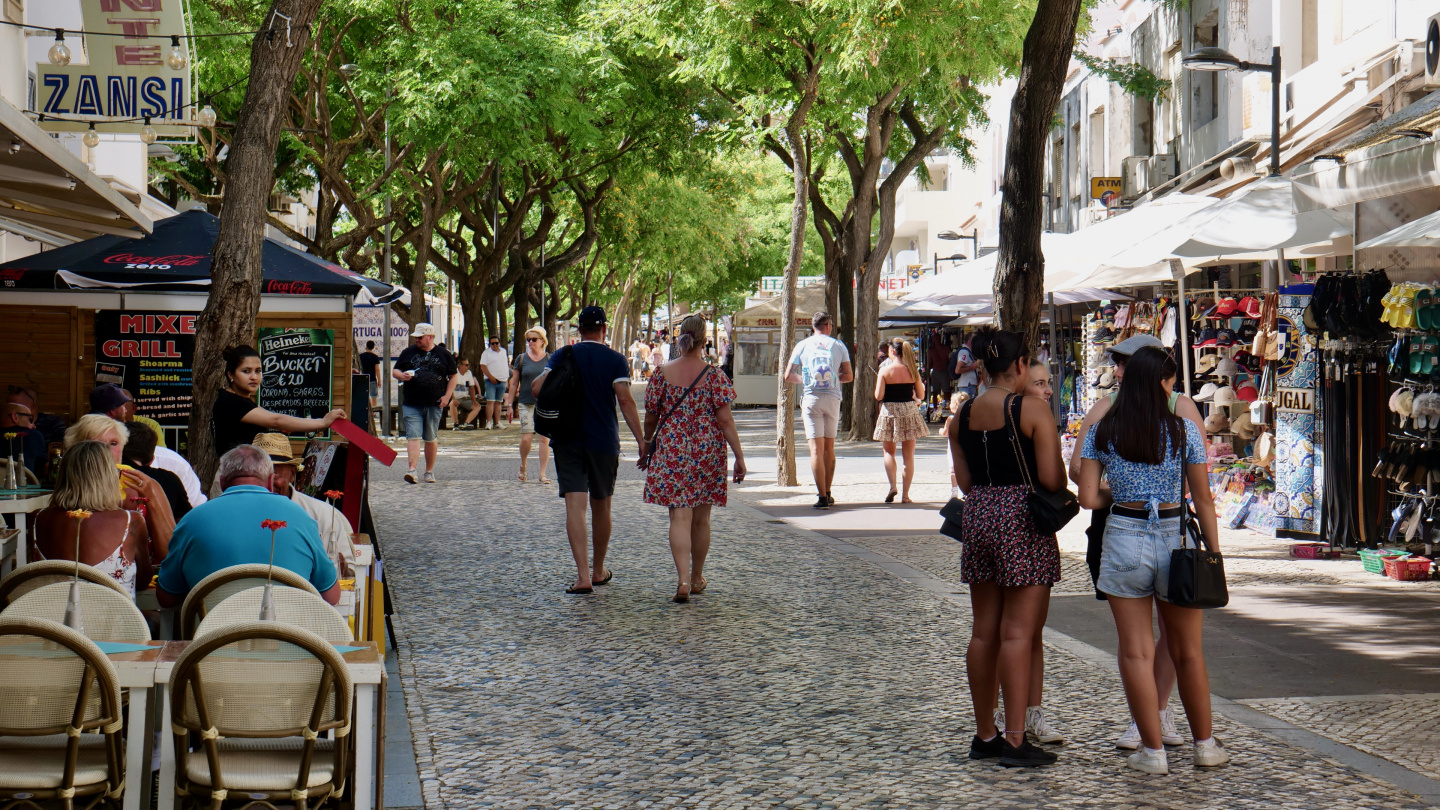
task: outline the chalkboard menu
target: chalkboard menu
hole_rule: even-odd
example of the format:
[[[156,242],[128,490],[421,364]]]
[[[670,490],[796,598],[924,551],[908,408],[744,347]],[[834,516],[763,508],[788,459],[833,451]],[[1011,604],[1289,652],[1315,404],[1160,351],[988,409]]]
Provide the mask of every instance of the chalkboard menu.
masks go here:
[[[263,377],[258,394],[258,405],[270,411],[303,418],[322,418],[332,407],[334,329],[284,329],[267,327],[258,329],[258,350],[261,358]]]
[[[118,383],[134,397],[137,415],[152,418],[165,427],[184,427],[188,424],[193,390],[192,372],[195,341],[195,314],[165,311],[128,311],[103,310],[95,312],[95,383]]]

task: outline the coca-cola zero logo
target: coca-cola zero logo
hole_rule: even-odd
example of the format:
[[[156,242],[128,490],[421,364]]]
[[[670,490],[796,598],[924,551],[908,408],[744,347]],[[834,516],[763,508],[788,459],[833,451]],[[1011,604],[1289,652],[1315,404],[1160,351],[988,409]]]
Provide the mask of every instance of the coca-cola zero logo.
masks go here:
[[[182,254],[152,257],[125,253],[109,255],[102,260],[107,264],[123,264],[125,269],[140,270],[156,269],[161,270],[166,270],[178,267],[196,266],[207,260],[209,256]]]
[[[313,295],[313,286],[310,282],[269,280],[265,284],[265,292],[273,294],[306,295]]]

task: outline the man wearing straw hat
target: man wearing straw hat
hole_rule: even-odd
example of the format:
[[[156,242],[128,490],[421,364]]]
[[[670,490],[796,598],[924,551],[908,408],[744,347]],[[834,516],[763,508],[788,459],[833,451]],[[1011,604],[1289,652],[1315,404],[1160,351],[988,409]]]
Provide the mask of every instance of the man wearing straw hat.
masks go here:
[[[288,497],[316,521],[325,550],[342,577],[353,571],[355,558],[349,521],[340,511],[330,504],[301,492],[294,483],[305,460],[293,456],[289,439],[285,434],[270,432],[257,435],[252,443],[268,455],[274,466],[273,492]]]

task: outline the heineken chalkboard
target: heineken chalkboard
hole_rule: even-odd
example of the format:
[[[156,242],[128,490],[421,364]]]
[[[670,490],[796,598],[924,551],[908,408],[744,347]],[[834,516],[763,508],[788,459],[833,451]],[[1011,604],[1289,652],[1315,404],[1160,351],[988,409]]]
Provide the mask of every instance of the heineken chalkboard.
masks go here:
[[[258,332],[258,348],[262,364],[263,379],[258,394],[258,404],[269,411],[305,418],[322,418],[332,407],[334,329],[295,329],[261,328]]]

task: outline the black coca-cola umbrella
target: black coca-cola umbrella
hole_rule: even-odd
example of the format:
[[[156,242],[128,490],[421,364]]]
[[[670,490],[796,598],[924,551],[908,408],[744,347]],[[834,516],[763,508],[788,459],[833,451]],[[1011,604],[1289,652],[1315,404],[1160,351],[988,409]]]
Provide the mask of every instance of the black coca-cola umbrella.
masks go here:
[[[211,283],[211,254],[218,232],[219,218],[200,210],[193,210],[156,222],[152,233],[139,239],[106,235],[0,264],[0,287],[12,289],[130,289],[150,291],[203,291]],[[262,294],[354,296],[356,304],[382,304],[397,300],[408,302],[408,290],[365,277],[267,237],[262,250]]]

